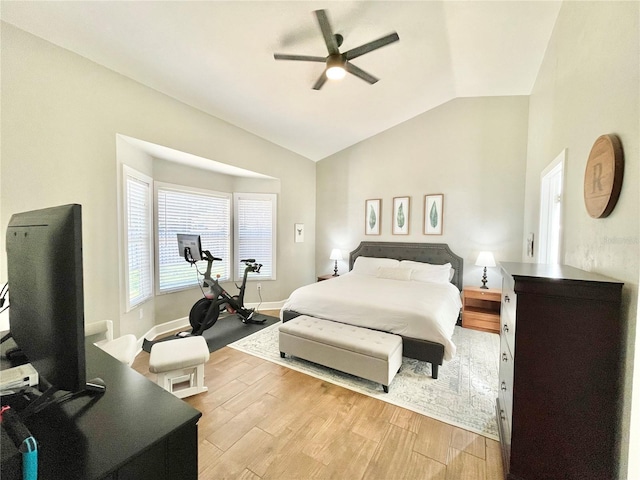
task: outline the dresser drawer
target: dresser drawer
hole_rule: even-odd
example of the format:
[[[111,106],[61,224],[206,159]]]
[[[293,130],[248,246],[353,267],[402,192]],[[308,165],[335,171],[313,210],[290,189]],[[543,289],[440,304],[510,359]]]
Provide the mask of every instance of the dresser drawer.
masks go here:
[[[499,434],[500,446],[502,451],[503,469],[506,478],[510,471],[511,445],[512,434],[510,421],[503,406],[503,397],[499,396],[496,402],[496,411]]]
[[[503,284],[501,304],[501,314],[500,325],[501,335],[505,335],[510,350],[514,356],[515,354],[515,341],[516,319],[516,313],[517,297],[514,291],[514,285],[512,277],[508,275],[503,275]]]
[[[497,407],[497,417],[499,425],[500,431],[500,439],[501,443],[510,447],[511,441],[511,419],[507,410],[504,403],[505,401],[504,395],[501,393],[498,398]]]
[[[515,338],[516,324],[515,319],[511,318],[507,313],[502,313],[500,319],[500,335],[505,338],[510,351],[515,355]]]
[[[512,417],[513,395],[514,363],[514,359],[509,347],[506,336],[501,334],[500,353],[499,376],[499,387],[500,397],[502,400],[501,405],[510,421]]]

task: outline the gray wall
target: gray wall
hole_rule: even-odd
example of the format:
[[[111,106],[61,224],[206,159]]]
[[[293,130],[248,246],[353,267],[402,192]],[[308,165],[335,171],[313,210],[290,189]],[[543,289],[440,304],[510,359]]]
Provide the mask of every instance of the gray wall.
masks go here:
[[[116,333],[134,333],[139,337],[155,322],[155,312],[144,312],[142,321],[134,321],[135,313],[120,327],[120,273],[118,203],[117,134],[122,134],[281,179],[281,188],[278,199],[277,280],[272,282],[262,281],[264,302],[283,300],[296,286],[314,281],[315,243],[315,163],[155,91],[103,67],[7,24],[2,23],[2,63],[1,186],[0,221],[3,232],[11,215],[16,212],[73,202],[82,204],[85,278],[85,313],[87,322],[108,318],[116,320]],[[305,223],[307,230],[305,243],[294,243],[293,230],[294,223]],[[0,254],[0,275],[6,280],[5,256]],[[152,169],[152,159],[137,158]],[[184,306],[184,317],[193,302],[191,298]],[[4,251],[4,235],[0,235],[0,251]]]
[[[319,162],[317,168],[317,243],[316,262],[318,274],[331,273],[334,264],[328,258],[332,248],[342,248],[345,258],[362,240],[446,243],[465,260],[464,285],[480,285],[482,270],[474,264],[480,250],[491,250],[498,261],[518,261],[521,257],[522,220],[527,137],[528,97],[485,97],[456,99]],[[444,193],[444,213],[443,236],[423,235],[424,194]],[[391,230],[392,203],[395,196],[410,196],[410,235],[392,235]],[[382,198],[381,236],[364,235],[365,199]],[[499,269],[488,269],[489,286],[500,287]],[[349,268],[346,260],[339,265],[341,273]]]
[[[524,232],[537,232],[540,190],[540,173],[563,149],[567,149],[566,173],[562,224],[564,263],[587,270],[601,273],[625,282],[623,324],[627,330],[627,345],[622,353],[626,361],[623,454],[625,458],[621,467],[621,478],[626,478],[627,449],[629,441],[634,355],[638,356],[637,319],[639,264],[639,118],[639,4],[635,2],[565,2],[562,7],[530,100]],[[604,219],[593,219],[586,212],[583,199],[583,183],[585,167],[592,145],[598,136],[610,133],[618,134],[623,146],[625,159],[624,182],[618,203],[612,214]],[[640,478],[640,469],[637,458],[632,460],[636,462],[635,473],[627,478]],[[640,417],[634,421],[636,439],[640,432]],[[636,372],[636,396],[640,396],[640,378]],[[636,399],[635,414],[640,416],[640,403]],[[640,358],[634,370],[640,371]]]

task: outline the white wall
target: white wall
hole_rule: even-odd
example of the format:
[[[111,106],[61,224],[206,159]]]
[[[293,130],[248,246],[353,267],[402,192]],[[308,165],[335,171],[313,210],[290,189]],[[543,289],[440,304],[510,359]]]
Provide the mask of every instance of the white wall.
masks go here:
[[[288,272],[272,282],[262,282],[264,301],[281,301],[297,286],[314,281],[315,259],[315,163],[144,86],[88,60],[2,22],[1,135],[1,183],[0,222],[3,232],[12,213],[72,202],[83,204],[83,228],[85,283],[85,312],[87,321],[109,318],[116,320],[121,316],[119,297],[118,210],[116,135],[122,134],[281,179],[281,189],[278,200],[278,272]],[[293,243],[293,225],[298,222],[306,223],[309,232],[305,243]],[[146,327],[144,323],[127,322],[117,333],[133,333],[140,336]],[[3,263],[0,278],[6,281],[6,268]],[[0,237],[0,251],[4,252],[4,232]]]
[[[530,99],[529,134],[526,177],[525,224],[524,232],[537,232],[540,172],[562,149],[567,148],[563,218],[563,257],[566,264],[607,275],[625,282],[623,293],[623,325],[626,330],[626,345],[621,354],[625,359],[623,425],[621,478],[626,478],[627,458],[629,439],[632,392],[632,371],[640,368],[640,356],[636,350],[639,261],[639,131],[639,4],[635,2],[564,2]],[[624,182],[618,203],[612,214],[604,219],[593,219],[586,212],[583,199],[583,184],[585,167],[591,148],[597,137],[611,133],[618,135],[622,143],[625,159]],[[640,424],[636,421],[634,427],[637,436]],[[640,478],[637,466],[635,474],[629,478]]]
[[[453,251],[464,258],[464,284],[480,286],[482,270],[474,264],[480,250],[491,250],[498,261],[518,261],[521,256],[522,221],[528,109],[528,97],[489,97],[456,99],[319,162],[317,169],[317,243],[316,264],[318,274],[331,273],[334,264],[328,258],[332,247],[341,248],[345,257],[362,241],[389,241],[447,243]],[[423,235],[424,194],[444,193],[444,209],[443,236]],[[410,235],[397,236],[391,233],[392,200],[397,196],[411,196]],[[381,225],[382,232],[380,236],[364,235],[365,199],[382,198]],[[498,268],[489,268],[489,287],[501,287]],[[346,259],[340,266],[340,273],[348,270],[348,264]]]

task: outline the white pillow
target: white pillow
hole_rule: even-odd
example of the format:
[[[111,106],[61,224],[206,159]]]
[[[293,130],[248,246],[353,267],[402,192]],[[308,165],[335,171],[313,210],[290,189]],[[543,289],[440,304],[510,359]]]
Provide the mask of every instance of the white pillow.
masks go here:
[[[378,267],[377,277],[380,278],[399,280],[408,281],[411,279],[412,269],[408,268],[392,267]]]
[[[359,256],[355,260],[352,272],[359,274],[374,276],[377,276],[378,268],[381,267],[398,267],[400,262],[395,259],[383,258],[379,258]]]
[[[400,267],[410,267],[412,270],[411,280],[421,282],[448,283],[452,278],[455,272],[450,263],[447,263],[443,265],[435,265],[426,263],[404,260],[400,262]]]

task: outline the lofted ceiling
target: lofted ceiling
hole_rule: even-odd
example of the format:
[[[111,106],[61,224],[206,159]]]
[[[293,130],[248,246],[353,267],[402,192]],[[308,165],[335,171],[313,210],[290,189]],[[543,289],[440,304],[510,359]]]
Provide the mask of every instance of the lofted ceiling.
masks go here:
[[[2,1],[0,12],[2,20],[60,46],[316,162],[457,97],[530,95],[562,2],[551,1],[243,1]],[[381,79],[372,86],[351,74],[339,81],[327,81],[319,92],[311,89],[325,66],[321,63],[273,60],[274,52],[326,57],[327,51],[313,11],[326,8],[334,32],[344,35],[343,52],[396,31],[401,40],[357,58],[352,63]]]

